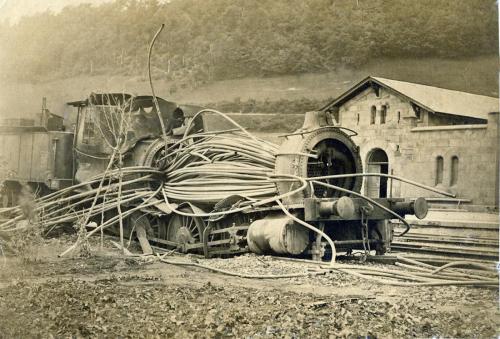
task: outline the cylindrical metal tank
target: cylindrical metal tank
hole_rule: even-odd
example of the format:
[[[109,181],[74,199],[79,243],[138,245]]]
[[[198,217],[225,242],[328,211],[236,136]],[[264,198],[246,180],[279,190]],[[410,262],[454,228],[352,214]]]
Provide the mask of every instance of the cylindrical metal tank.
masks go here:
[[[254,221],[249,227],[247,235],[247,241],[250,251],[259,254],[273,253],[282,254],[298,255],[305,251],[309,243],[309,234],[307,229],[296,223],[290,218],[285,216],[272,216]]]

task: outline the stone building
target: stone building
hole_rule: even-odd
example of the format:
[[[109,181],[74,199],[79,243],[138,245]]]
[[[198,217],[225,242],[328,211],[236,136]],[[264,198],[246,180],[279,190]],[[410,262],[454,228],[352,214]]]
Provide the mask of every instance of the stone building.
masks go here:
[[[378,172],[392,174],[403,177],[456,194],[458,200],[443,198],[400,182],[372,177],[366,180],[363,189],[365,193],[372,197],[409,197],[426,196],[436,203],[459,203],[471,209],[498,208],[498,153],[499,149],[498,126],[498,98],[489,97],[429,86],[375,77],[367,77],[323,108],[331,112],[338,125],[351,129],[359,134],[352,138],[359,146],[365,172]]]

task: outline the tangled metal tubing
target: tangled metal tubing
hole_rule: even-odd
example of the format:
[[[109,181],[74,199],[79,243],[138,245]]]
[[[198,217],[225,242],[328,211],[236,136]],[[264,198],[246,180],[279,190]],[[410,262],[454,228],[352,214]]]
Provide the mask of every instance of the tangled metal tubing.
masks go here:
[[[162,173],[156,169],[147,167],[128,167],[109,171],[103,176],[95,176],[87,181],[58,191],[34,200],[33,209],[37,224],[42,226],[44,230],[48,230],[52,227],[66,223],[75,223],[87,215],[91,217],[116,209],[120,205],[134,205],[139,204],[152,197],[158,193],[150,189],[150,184],[157,182]],[[0,231],[18,231],[17,223],[26,217],[22,205],[2,210],[0,216],[10,218],[0,225]],[[120,186],[117,178],[118,174],[123,176],[123,180]],[[102,182],[106,183],[102,187],[94,188]],[[94,207],[90,206],[93,200],[97,201]],[[120,193],[118,187],[122,188]]]
[[[401,220],[407,227],[406,233],[410,227],[404,218],[362,194],[324,182],[331,179],[360,176],[373,176],[386,177],[444,195],[450,194],[400,177],[375,173],[357,173],[305,178],[292,175],[276,174],[274,167],[278,146],[255,137],[223,113],[211,110],[202,110],[194,116],[205,113],[219,114],[237,128],[232,130],[189,134],[192,127],[189,123],[181,140],[167,147],[167,167],[163,170],[146,167],[129,167],[109,171],[86,182],[72,186],[35,200],[35,210],[45,227],[53,227],[62,223],[77,222],[84,216],[90,217],[114,210],[123,205],[129,206],[122,214],[112,217],[86,234],[87,238],[139,210],[163,202],[167,204],[175,214],[194,217],[205,217],[222,216],[250,210],[260,206],[275,204],[287,215],[303,226],[320,235],[328,242],[332,250],[331,263],[312,273],[265,277],[273,278],[320,274],[335,270],[379,282],[407,286],[461,285],[490,286],[499,281],[480,275],[473,276],[454,272],[442,272],[445,268],[427,267],[413,261],[411,268],[414,272],[410,273],[393,270],[370,268],[335,263],[335,247],[331,238],[316,227],[298,218],[282,203],[283,199],[302,191],[312,185],[320,185],[361,198]],[[214,211],[206,213],[188,213],[175,208],[170,202],[185,202],[212,205],[232,195],[244,197],[243,202],[226,211]],[[0,212],[0,216],[8,214],[12,218],[0,225],[0,231],[16,230],[16,223],[24,218],[22,208],[18,206]],[[298,182],[298,187],[283,194],[278,193],[276,183],[281,181]],[[165,262],[217,270],[200,264],[176,262],[162,258]],[[60,255],[65,255],[78,246],[78,241]],[[122,175],[121,194],[118,193],[119,184],[117,180],[118,175]],[[158,183],[157,189],[152,189],[152,183]],[[95,206],[88,207],[91,201],[96,201]],[[408,259],[400,264],[408,266]],[[314,152],[306,156],[315,157]],[[252,275],[255,279],[263,277]],[[94,188],[98,183],[100,188]]]
[[[281,279],[314,276],[338,272],[380,284],[403,287],[425,287],[448,286],[467,286],[489,288],[498,288],[498,278],[494,272],[496,268],[484,265],[476,266],[474,271],[464,271],[450,270],[446,273],[441,271],[454,266],[470,266],[471,262],[462,261],[449,263],[440,267],[437,267],[404,257],[398,256],[395,265],[406,270],[399,270],[386,267],[337,263],[324,264],[308,260],[295,259],[278,257],[271,257],[276,260],[296,261],[315,266],[314,270],[302,273],[272,274],[248,274],[235,272],[213,267],[198,262],[166,258],[169,252],[162,256],[157,254],[158,259],[162,262],[173,265],[199,268],[225,275],[249,279]]]

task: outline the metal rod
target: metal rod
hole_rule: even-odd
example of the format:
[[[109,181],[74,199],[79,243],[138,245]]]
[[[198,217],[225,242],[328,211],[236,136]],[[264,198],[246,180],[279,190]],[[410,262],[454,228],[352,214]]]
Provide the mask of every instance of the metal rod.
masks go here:
[[[158,117],[161,127],[163,140],[165,144],[165,154],[167,154],[167,133],[166,129],[165,124],[162,117],[160,108],[155,93],[151,73],[151,60],[152,50],[155,42],[158,36],[164,28],[165,24],[161,24],[160,28],[158,30],[154,36],[150,44],[148,52],[148,74],[150,86],[154,102]]]
[[[455,198],[456,195],[448,192],[442,191],[426,185],[400,177],[386,174],[378,173],[353,173],[349,174],[344,174],[324,176],[312,177],[305,179],[308,180],[317,180],[334,179],[339,178],[360,177],[375,176],[391,178],[410,184],[414,186],[428,190],[446,196]]]

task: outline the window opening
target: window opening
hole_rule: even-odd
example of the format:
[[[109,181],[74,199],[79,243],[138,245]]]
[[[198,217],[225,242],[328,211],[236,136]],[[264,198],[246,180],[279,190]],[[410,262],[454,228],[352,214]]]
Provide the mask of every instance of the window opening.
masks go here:
[[[451,176],[450,185],[452,186],[457,184],[458,180],[458,173],[459,159],[457,156],[453,156],[451,159]]]
[[[95,125],[93,121],[85,121],[84,126],[84,133],[82,142],[86,144],[91,144],[95,137]]]
[[[370,124],[375,124],[376,112],[376,107],[374,106],[372,106],[371,109]]]
[[[436,159],[436,185],[444,183],[443,182],[443,175],[444,163],[443,158],[442,156],[438,156]]]
[[[387,106],[385,105],[382,106],[380,121],[380,124],[385,124],[386,120],[387,110]]]

